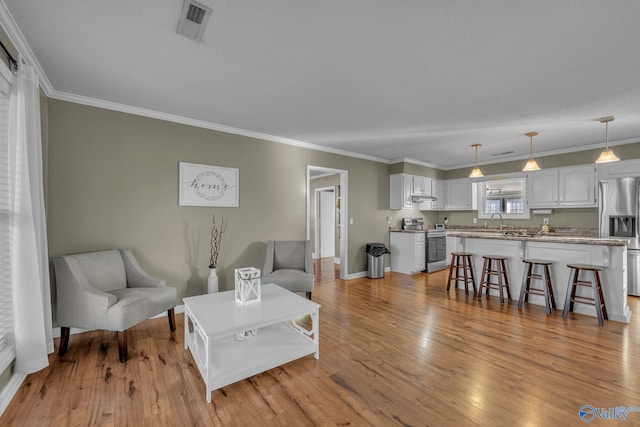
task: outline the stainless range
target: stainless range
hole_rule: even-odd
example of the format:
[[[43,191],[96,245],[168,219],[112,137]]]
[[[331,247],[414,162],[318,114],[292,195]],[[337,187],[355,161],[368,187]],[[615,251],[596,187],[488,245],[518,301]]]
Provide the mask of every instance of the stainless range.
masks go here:
[[[426,272],[428,273],[445,269],[446,267],[446,231],[443,225],[436,224],[436,228],[427,230],[426,237]]]

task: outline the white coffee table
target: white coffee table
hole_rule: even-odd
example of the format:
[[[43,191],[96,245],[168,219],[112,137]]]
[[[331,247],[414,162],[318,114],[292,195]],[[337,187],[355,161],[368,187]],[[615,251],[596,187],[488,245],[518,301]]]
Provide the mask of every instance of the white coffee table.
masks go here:
[[[225,386],[313,353],[316,360],[319,358],[319,311],[320,305],[273,284],[267,284],[262,287],[262,297],[260,302],[254,302],[243,305],[235,302],[234,291],[229,291],[184,298],[185,314],[184,324],[185,328],[184,338],[185,348],[190,350],[206,385],[206,399],[210,404],[212,391]],[[301,327],[295,320],[310,314],[312,322],[312,330]],[[240,340],[236,334],[255,330],[255,334]]]

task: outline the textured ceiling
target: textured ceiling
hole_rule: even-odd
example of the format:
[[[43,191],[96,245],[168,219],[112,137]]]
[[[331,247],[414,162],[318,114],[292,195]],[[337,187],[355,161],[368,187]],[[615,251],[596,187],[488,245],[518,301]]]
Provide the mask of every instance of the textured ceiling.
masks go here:
[[[390,160],[409,158],[449,169],[474,163],[473,143],[483,144],[478,153],[480,163],[527,157],[529,146],[525,132],[536,131],[534,154],[591,148],[604,143],[604,127],[597,118],[615,114],[609,133],[612,144],[640,141],[640,1],[628,0],[609,2],[599,0],[531,1],[496,0],[402,1],[199,0],[214,9],[201,44],[175,34],[183,0],[38,1],[34,0],[4,0],[7,7],[53,88],[52,97],[81,96]]]

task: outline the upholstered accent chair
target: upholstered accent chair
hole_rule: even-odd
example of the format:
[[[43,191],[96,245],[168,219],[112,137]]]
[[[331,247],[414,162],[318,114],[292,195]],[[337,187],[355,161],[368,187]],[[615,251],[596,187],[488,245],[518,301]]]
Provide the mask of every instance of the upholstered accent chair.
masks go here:
[[[315,281],[314,272],[314,266],[312,260],[312,255],[311,240],[304,241],[268,241],[266,255],[262,278],[262,284],[272,283],[294,292],[305,292],[308,299],[311,299]]]
[[[59,355],[66,354],[71,327],[87,329],[102,329],[117,332],[120,362],[125,362],[128,355],[127,329],[164,311],[168,313],[170,331],[175,332],[175,318],[174,309],[177,298],[176,288],[167,287],[165,281],[153,278],[143,271],[129,249],[117,249],[104,251],[53,257],[57,290],[57,319],[61,329]]]

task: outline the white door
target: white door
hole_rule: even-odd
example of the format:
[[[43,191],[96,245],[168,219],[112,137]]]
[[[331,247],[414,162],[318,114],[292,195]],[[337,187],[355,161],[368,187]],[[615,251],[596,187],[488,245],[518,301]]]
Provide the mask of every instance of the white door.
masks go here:
[[[335,195],[334,191],[321,191],[319,194],[319,218],[317,234],[319,239],[319,258],[334,257],[335,255],[335,224],[336,220],[335,213]]]

